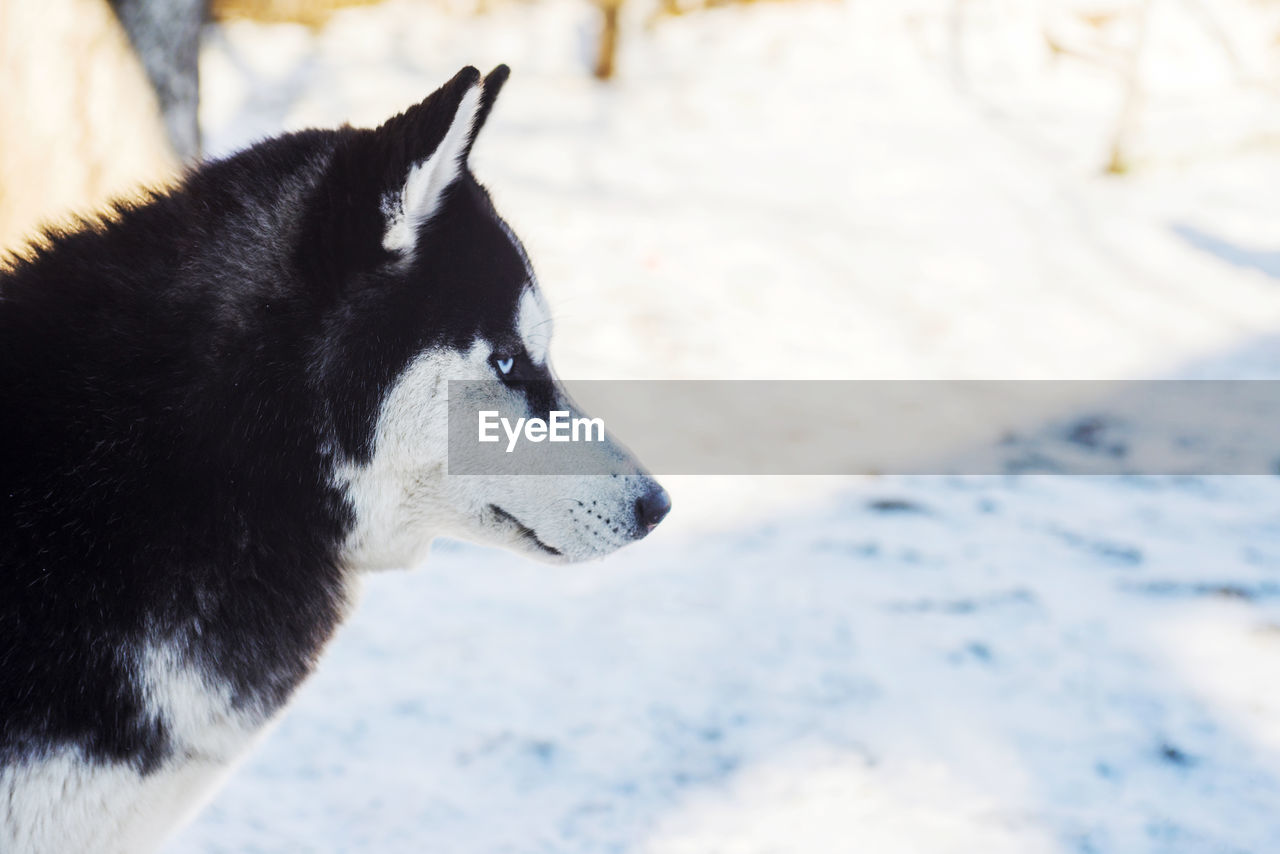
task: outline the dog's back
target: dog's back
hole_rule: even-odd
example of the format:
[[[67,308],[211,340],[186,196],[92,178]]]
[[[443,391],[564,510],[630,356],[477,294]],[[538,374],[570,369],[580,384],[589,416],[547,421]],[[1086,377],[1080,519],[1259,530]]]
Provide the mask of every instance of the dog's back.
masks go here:
[[[298,316],[310,313],[313,297],[292,287],[280,253],[335,138],[318,132],[277,141],[197,173],[181,190],[74,234],[59,235],[0,279],[0,394],[8,414],[0,423],[0,805],[0,838],[22,851],[145,850],[243,750],[300,679],[341,612],[345,592],[334,558],[343,513],[304,434],[316,424],[303,367]]]

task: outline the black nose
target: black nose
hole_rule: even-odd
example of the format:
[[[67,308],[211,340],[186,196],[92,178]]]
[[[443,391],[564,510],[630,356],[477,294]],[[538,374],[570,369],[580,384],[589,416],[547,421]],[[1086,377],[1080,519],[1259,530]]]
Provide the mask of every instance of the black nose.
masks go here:
[[[665,517],[671,509],[671,500],[667,492],[661,487],[655,484],[650,491],[636,501],[636,513],[638,524],[646,533],[654,529]]]

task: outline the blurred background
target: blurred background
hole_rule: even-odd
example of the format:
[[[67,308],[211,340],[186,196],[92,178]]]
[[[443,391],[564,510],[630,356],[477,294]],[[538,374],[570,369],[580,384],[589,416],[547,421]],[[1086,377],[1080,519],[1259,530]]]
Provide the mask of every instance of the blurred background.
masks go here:
[[[1280,2],[1272,0],[474,0],[470,2],[285,0],[2,0],[0,17],[0,247],[19,248],[38,225],[172,179],[184,166],[299,127],[374,124],[418,101],[464,65],[510,64],[514,72],[471,162],[530,252],[557,321],[557,370],[570,379],[1280,379]],[[1280,850],[1280,477],[946,477],[668,478],[676,510],[652,538],[597,565],[553,569],[463,543],[439,542],[426,568],[370,579],[364,601],[282,723],[168,850],[174,854],[299,851],[723,854],[842,852],[1268,852]]]

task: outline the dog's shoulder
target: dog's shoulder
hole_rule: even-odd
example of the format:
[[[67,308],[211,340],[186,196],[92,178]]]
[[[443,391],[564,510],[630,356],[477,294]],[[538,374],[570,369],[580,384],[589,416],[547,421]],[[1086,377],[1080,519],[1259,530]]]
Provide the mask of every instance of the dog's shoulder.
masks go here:
[[[162,709],[148,680],[144,651],[167,642],[194,644],[191,665],[217,696],[233,696],[236,703],[279,704],[309,669],[316,645],[331,632],[343,608],[343,580],[331,553],[343,530],[345,509],[326,481],[307,378],[311,360],[296,327],[308,317],[306,284],[290,274],[307,199],[317,193],[335,146],[354,131],[309,131],[278,138],[198,169],[169,191],[138,205],[125,205],[73,232],[55,232],[0,274],[0,399],[9,415],[0,424],[0,766],[70,743],[86,758],[150,769],[174,752],[178,704]]]

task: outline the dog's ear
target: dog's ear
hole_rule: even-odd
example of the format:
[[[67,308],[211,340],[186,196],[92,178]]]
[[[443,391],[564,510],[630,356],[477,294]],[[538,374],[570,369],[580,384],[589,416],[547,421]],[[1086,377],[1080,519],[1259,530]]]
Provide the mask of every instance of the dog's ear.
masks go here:
[[[425,100],[373,130],[340,132],[328,173],[309,204],[303,222],[309,252],[298,252],[298,262],[316,281],[338,286],[354,271],[373,269],[386,261],[387,252],[405,259],[413,254],[420,227],[433,216],[449,188],[463,172],[474,141],[510,71],[500,65],[482,80],[477,69],[467,66]]]
[[[475,120],[481,106],[483,91],[478,70],[468,66],[421,103],[386,122],[375,131],[375,156],[382,160],[386,168],[382,209],[387,219],[382,244],[387,250],[404,253],[413,251],[418,230],[435,212],[445,191],[460,175],[469,148]]]
[[[383,208],[387,220],[383,240],[384,249],[399,253],[412,252],[419,228],[436,212],[447,188],[462,174],[475,139],[509,73],[509,69],[502,64],[481,81],[479,72],[473,67],[464,68],[452,79],[421,103],[385,123],[375,131],[379,156],[385,156],[388,169]]]

